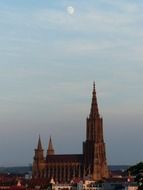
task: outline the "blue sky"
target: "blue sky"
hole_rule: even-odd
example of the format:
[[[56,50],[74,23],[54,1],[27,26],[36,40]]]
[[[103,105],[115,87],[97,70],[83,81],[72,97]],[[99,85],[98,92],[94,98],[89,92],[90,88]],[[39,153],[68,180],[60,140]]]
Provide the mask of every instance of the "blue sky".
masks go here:
[[[26,0],[22,1],[16,0],[5,0],[0,2],[0,87],[1,91],[0,96],[0,150],[1,154],[0,161],[0,165],[26,165],[32,162],[33,157],[39,134],[41,135],[44,149],[47,149],[49,137],[52,136],[54,146],[57,153],[77,153],[82,152],[82,143],[85,139],[85,132],[86,118],[89,113],[91,101],[92,84],[95,79],[100,112],[104,120],[104,136],[106,144],[108,164],[133,164],[142,160],[143,156],[141,149],[143,145],[142,135],[143,133],[143,108],[142,104],[143,90],[142,84],[143,78],[143,58],[142,54],[143,48],[143,2],[140,0],[122,0],[118,1],[112,0],[59,0]],[[67,11],[67,6],[73,6],[76,12],[70,16]]]

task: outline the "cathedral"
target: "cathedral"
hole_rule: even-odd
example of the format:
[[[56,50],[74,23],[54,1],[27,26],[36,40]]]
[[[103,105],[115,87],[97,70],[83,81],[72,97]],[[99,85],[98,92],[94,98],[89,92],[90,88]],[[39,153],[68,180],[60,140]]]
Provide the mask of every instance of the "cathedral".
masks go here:
[[[44,156],[44,151],[42,147],[40,136],[39,137],[37,148],[35,149],[35,153],[33,161],[32,175],[33,179],[46,179],[50,181],[52,178],[55,182],[62,183],[67,183],[71,181],[75,178],[84,179],[89,178],[95,181],[101,180],[105,179],[109,177],[109,172],[107,164],[105,146],[103,135],[103,120],[99,113],[96,94],[95,84],[94,82],[93,87],[91,106],[90,113],[86,120],[86,139],[83,143],[83,154],[56,154],[53,146],[51,136],[50,138],[46,156]]]

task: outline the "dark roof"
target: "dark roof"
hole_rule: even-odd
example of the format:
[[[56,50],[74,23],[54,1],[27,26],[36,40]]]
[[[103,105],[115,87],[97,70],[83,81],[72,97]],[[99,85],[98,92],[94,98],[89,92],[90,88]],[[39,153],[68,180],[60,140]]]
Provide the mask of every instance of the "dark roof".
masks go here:
[[[46,160],[48,160],[46,161],[50,163],[53,162],[59,162],[57,163],[64,162],[82,162],[83,160],[83,155],[81,154],[65,154],[61,155],[47,155]]]

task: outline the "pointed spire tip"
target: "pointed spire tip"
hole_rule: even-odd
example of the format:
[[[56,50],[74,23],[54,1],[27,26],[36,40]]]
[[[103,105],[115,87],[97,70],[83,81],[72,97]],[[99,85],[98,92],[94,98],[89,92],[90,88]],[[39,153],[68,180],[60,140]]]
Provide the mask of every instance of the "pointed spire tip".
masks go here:
[[[54,150],[52,142],[51,135],[50,136],[49,143],[47,153],[49,155],[53,155],[54,154]]]
[[[96,92],[95,85],[95,81],[93,82],[93,86],[92,99],[91,108],[90,113],[90,117],[99,117],[99,114],[97,101]]]
[[[93,83],[93,91],[95,91],[95,80]]]
[[[38,145],[37,148],[38,150],[42,150],[42,147],[40,135],[39,133]]]

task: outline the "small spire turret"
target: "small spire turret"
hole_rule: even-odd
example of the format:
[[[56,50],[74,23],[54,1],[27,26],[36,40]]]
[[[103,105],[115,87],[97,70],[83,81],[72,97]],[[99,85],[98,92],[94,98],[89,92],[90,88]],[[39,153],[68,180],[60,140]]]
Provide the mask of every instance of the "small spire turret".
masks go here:
[[[44,157],[42,145],[40,135],[39,136],[38,142],[37,149],[35,149],[35,154],[34,159],[39,161],[40,160],[44,160]]]
[[[37,148],[37,150],[42,150],[42,147],[40,135],[39,136]]]
[[[50,135],[49,145],[48,146],[47,155],[54,155],[54,153],[55,155],[53,146],[52,142],[51,137]]]

